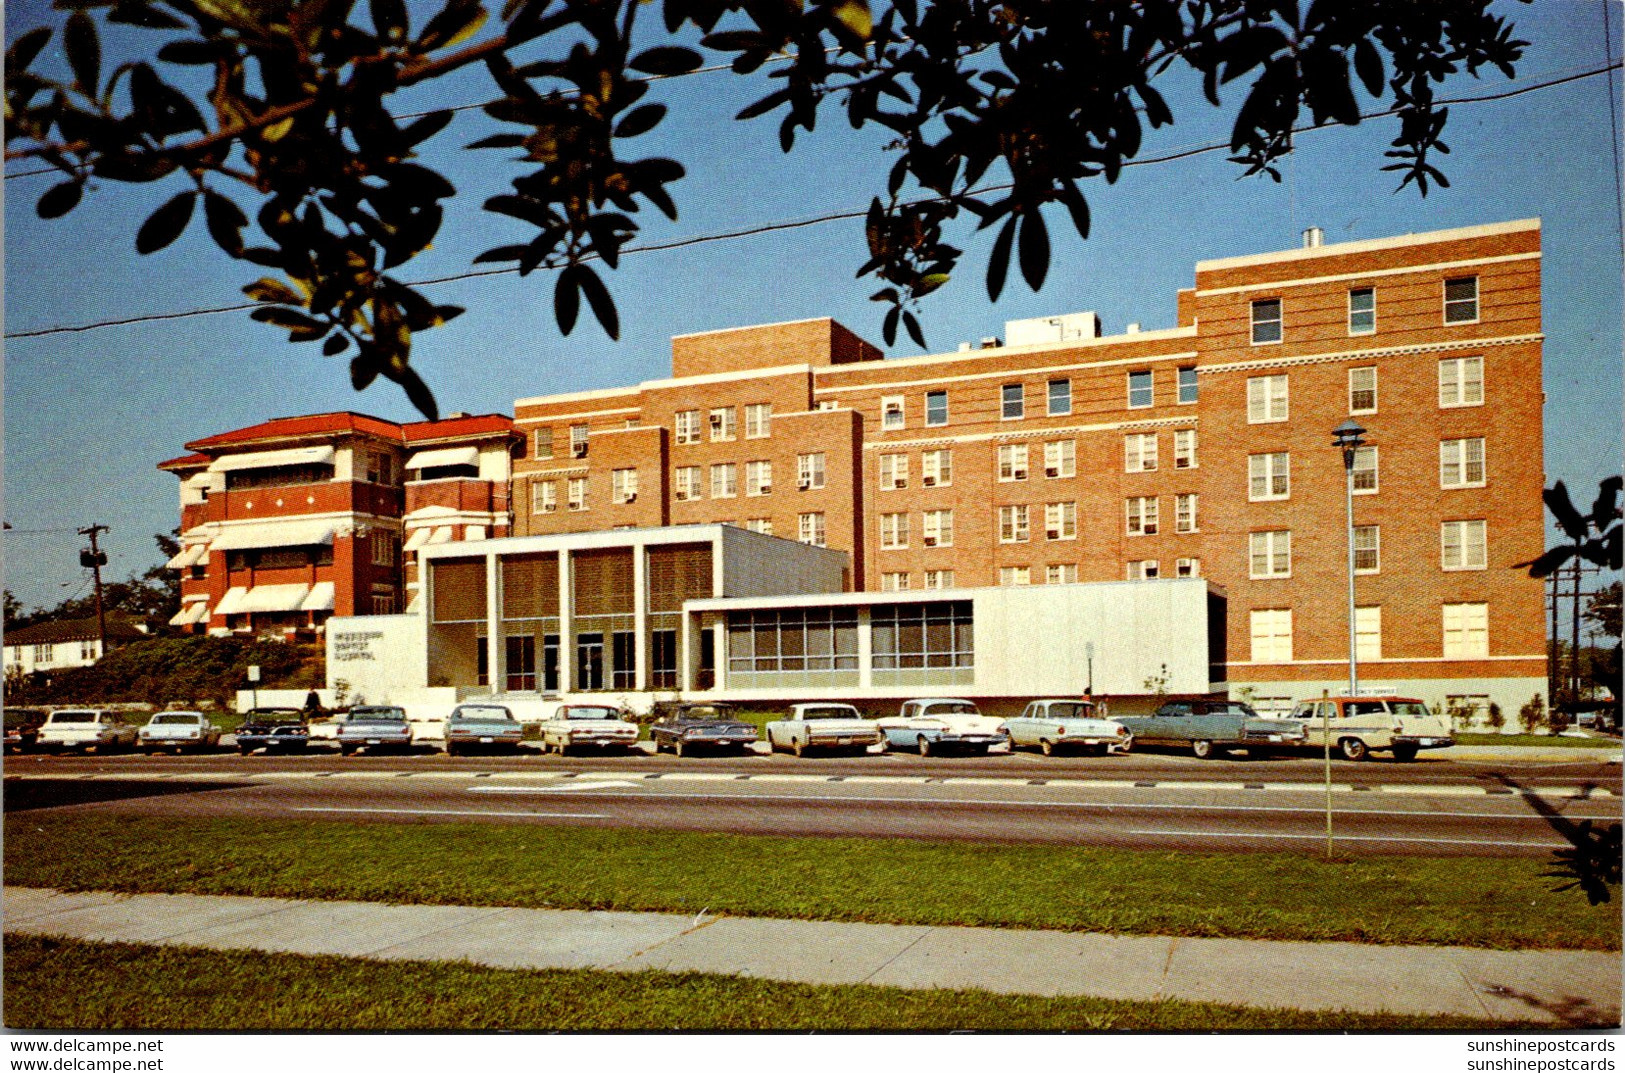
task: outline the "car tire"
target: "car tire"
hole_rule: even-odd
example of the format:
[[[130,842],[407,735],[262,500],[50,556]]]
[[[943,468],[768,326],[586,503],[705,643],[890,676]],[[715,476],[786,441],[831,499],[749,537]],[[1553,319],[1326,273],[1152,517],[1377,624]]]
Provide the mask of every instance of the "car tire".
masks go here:
[[[685,754],[684,744],[681,739],[675,739],[672,744],[673,755],[678,758],[682,758]]]
[[[1346,737],[1339,740],[1338,746],[1340,755],[1346,760],[1358,762],[1367,759],[1369,754],[1368,748],[1362,739],[1351,737]]]
[[[806,757],[806,744],[799,740],[792,741],[792,751],[795,757],[799,759]]]
[[[1126,755],[1130,754],[1133,750],[1135,743],[1135,739],[1131,736],[1123,741],[1120,747],[1121,754]]]
[[[1039,747],[1042,754],[1047,757],[1054,755],[1055,749],[1055,743],[1047,739],[1041,738],[1039,742]]]
[[[921,757],[930,757],[932,754],[932,743],[924,735],[920,735],[917,740],[917,744],[918,752]]]
[[[340,745],[340,751],[341,755],[346,757],[354,755],[358,750],[358,746]]]
[[[890,738],[882,732],[878,742],[878,750],[880,754],[887,754],[890,750]]]
[[[1418,748],[1414,745],[1394,745],[1392,751],[1393,757],[1397,762],[1407,763],[1415,761],[1418,753]]]
[[[1192,749],[1195,757],[1202,760],[1214,759],[1219,754],[1211,740],[1199,739],[1192,742]]]
[[[252,748],[247,746],[239,746],[238,750],[241,756],[248,756],[252,752]]]

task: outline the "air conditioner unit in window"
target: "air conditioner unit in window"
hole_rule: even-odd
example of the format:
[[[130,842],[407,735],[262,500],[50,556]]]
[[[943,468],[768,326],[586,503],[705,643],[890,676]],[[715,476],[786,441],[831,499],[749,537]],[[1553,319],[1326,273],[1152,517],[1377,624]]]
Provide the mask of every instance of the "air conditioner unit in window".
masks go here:
[[[1047,478],[1056,478],[1060,476],[1060,471],[1058,467],[1046,467],[1045,472]]]
[[[898,478],[894,480],[894,489],[906,489],[908,486],[908,482],[906,478]]]
[[[588,449],[585,443],[573,444],[571,450],[572,457],[578,459],[587,457]]]
[[[798,481],[798,490],[805,491],[810,490],[812,486],[811,480],[806,478],[805,478]]]
[[[546,513],[552,513],[557,511],[557,503],[548,503],[543,505],[542,510]]]
[[[1158,528],[1156,524],[1149,524],[1144,527],[1143,531],[1145,535],[1156,535],[1158,531]]]
[[[922,476],[922,487],[933,487],[937,484],[937,480],[935,477],[928,475]]]
[[[636,493],[628,493],[622,501],[627,504],[631,504],[635,502],[637,497]]]
[[[771,493],[772,489],[771,485],[765,484],[761,486],[759,493],[761,495],[767,495]]]
[[[1056,529],[1049,529],[1045,531],[1047,539],[1052,540],[1060,540],[1060,530]]]
[[[937,537],[927,536],[923,536],[923,543],[925,547],[934,547],[937,545],[938,541]]]
[[[723,425],[724,417],[720,414],[712,414],[709,419],[710,425],[713,429],[720,429]]]

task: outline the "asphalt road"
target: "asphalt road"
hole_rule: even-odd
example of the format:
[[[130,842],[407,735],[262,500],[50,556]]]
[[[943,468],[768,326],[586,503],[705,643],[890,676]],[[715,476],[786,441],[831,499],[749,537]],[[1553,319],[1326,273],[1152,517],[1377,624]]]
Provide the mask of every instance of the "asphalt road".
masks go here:
[[[676,759],[650,756],[591,757],[449,758],[436,754],[344,758],[322,753],[290,757],[21,756],[5,759],[5,808],[8,813],[60,808],[178,816],[242,816],[370,822],[494,822],[822,836],[848,835],[1111,846],[1186,851],[1325,851],[1323,762],[1308,758],[1203,761],[1171,753],[1099,758],[1046,758],[1025,754],[941,759],[899,755],[797,760],[783,755]],[[1620,765],[1584,755],[1563,762],[1472,761],[1427,755],[1415,764],[1333,762],[1332,808],[1337,851],[1344,854],[1544,856],[1564,847],[1579,820],[1620,821]]]

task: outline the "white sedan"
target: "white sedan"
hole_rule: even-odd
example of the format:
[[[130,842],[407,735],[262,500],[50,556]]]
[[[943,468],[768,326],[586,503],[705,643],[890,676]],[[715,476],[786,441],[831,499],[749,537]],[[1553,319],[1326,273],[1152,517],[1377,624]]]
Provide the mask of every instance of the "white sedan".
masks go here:
[[[1124,725],[1114,720],[1095,717],[1093,703],[1079,700],[1046,699],[1032,701],[1020,716],[1007,720],[1003,726],[1014,748],[1027,747],[1039,749],[1046,757],[1066,748],[1084,749],[1103,755],[1109,752],[1127,753],[1132,747],[1133,736]]]

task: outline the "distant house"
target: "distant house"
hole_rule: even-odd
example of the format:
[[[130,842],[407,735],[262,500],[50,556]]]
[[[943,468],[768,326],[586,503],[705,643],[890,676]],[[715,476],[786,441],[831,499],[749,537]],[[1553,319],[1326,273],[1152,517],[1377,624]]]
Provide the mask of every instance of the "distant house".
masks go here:
[[[92,618],[48,621],[7,632],[4,639],[4,668],[6,676],[94,665],[103,655],[97,620]],[[110,648],[145,636],[145,626],[124,619],[109,617],[106,624],[106,637]]]

